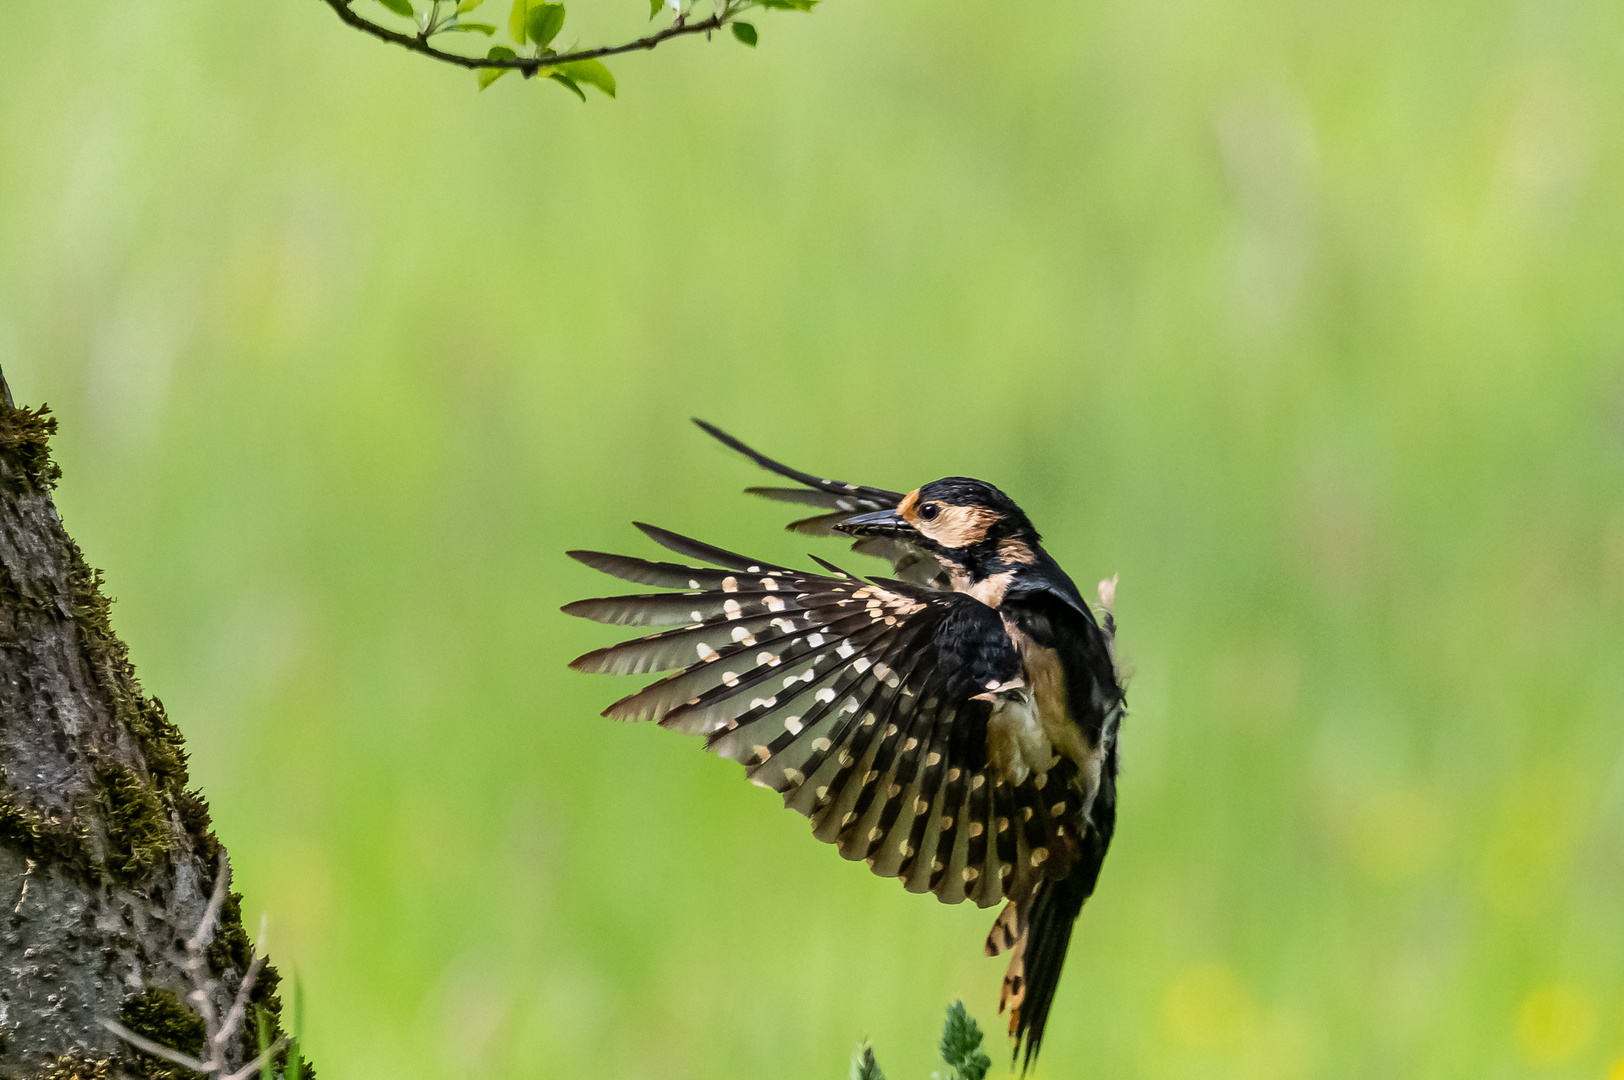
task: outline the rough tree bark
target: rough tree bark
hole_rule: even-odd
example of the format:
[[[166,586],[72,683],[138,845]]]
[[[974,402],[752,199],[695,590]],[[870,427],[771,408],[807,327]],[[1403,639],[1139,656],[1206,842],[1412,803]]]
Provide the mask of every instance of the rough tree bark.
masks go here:
[[[0,372],[0,1077],[179,1077],[187,1071],[131,1049],[101,1024],[108,1019],[163,1045],[198,1056],[205,1035],[193,1001],[184,942],[195,933],[210,899],[223,854],[202,795],[189,789],[181,734],[158,701],[140,688],[125,646],[112,631],[100,579],[66,531],[50,497],[59,474],[46,445],[56,423],[46,409],[16,408]],[[249,965],[251,946],[241,920],[240,895],[230,894],[206,957],[217,982],[215,1016],[226,1013]],[[252,985],[252,1003],[268,1014],[274,1031],[280,1011],[274,970],[267,968]],[[251,1017],[226,1056],[228,1073],[257,1054],[258,1027]]]

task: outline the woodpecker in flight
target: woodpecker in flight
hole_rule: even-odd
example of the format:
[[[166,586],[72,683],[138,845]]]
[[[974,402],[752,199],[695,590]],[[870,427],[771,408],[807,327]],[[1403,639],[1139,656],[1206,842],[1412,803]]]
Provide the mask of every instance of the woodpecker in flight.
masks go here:
[[[948,477],[904,493],[822,479],[771,460],[709,424],[695,420],[707,433],[797,486],[749,488],[752,493],[818,510],[788,527],[799,533],[854,537],[854,550],[891,560],[896,577],[864,579],[813,556],[824,572],[810,573],[751,559],[650,525],[638,525],[652,540],[702,567],[580,550],[568,554],[589,566],[628,581],[674,591],[580,600],[562,610],[607,624],[674,627],[582,655],[569,665],[577,671],[622,674],[674,672],[606,708],[608,718],[643,720],[704,737],[708,749],[745,765],[750,780],[783,794],[785,805],[812,819],[815,836],[912,890],[985,907],[1006,902],[986,941],[987,955],[1011,954],[999,1001],[1024,1072],[1038,1054],[1075,920],[1096,883],[1114,829],[1119,729],[1126,703],[1114,655],[1114,578],[1100,583],[1098,615],[1046,550],[1028,516],[991,483]]]

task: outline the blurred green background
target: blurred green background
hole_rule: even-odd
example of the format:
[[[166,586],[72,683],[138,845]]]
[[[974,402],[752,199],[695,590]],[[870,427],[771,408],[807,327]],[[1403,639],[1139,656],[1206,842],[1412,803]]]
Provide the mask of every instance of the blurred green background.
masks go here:
[[[960,996],[993,1032],[1001,962],[979,955],[992,914],[912,896],[812,840],[805,822],[683,737],[595,717],[626,686],[565,671],[567,658],[618,636],[556,610],[614,584],[561,557],[567,546],[653,551],[627,522],[644,518],[783,561],[843,550],[781,532],[782,510],[737,493],[762,477],[687,424],[699,414],[805,469],[900,489],[956,472],[994,480],[1026,507],[1081,585],[1120,572],[1121,648],[1133,669],[1118,841],[1075,939],[1040,1077],[1624,1078],[1624,62],[1624,7],[1598,0],[1512,3],[830,0],[813,16],[760,16],[761,47],[687,41],[616,62],[618,102],[507,78],[478,96],[471,76],[359,36],[313,0],[250,3],[11,3],[0,39],[0,362],[20,399],[57,410],[64,518],[108,584],[143,679],[181,725],[253,912],[269,913],[276,960],[305,984],[310,1048],[325,1077],[838,1077],[864,1034],[894,1080],[928,1076],[943,1004]],[[639,0],[601,0],[573,11],[564,38],[616,41],[645,27]]]

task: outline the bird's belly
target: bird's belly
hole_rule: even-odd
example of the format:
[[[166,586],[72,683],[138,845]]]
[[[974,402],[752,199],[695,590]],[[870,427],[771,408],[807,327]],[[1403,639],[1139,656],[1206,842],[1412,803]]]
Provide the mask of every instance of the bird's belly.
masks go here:
[[[1036,720],[1046,740],[1054,750],[1078,766],[1084,805],[1084,817],[1088,815],[1099,788],[1103,759],[1102,748],[1091,743],[1069,712],[1063,671],[1058,654],[1054,649],[1041,647],[1022,634],[1018,642],[1026,669]]]

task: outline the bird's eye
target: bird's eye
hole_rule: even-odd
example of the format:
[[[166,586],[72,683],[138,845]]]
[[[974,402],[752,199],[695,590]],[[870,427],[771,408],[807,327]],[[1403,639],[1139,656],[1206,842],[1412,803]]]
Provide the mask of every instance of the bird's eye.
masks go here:
[[[940,505],[933,502],[922,504],[918,511],[918,515],[922,520],[929,521],[934,520],[938,515],[940,511]]]

